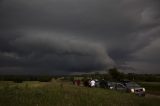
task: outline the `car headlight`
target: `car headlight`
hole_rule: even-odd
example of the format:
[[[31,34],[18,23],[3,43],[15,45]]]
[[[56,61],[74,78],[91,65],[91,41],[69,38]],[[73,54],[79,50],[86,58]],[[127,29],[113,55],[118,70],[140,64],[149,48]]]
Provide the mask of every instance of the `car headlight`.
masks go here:
[[[110,87],[110,89],[113,89],[113,87]]]
[[[134,93],[134,89],[131,89],[131,92]]]
[[[145,88],[143,88],[144,93],[145,92]]]

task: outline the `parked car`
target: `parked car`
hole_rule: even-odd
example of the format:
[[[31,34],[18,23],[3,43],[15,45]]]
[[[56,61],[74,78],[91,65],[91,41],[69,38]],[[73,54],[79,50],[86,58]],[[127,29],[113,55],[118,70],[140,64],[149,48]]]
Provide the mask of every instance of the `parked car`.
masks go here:
[[[111,81],[107,81],[103,79],[99,81],[99,87],[103,88],[114,89],[115,87],[116,82]]]
[[[103,79],[99,81],[99,86],[102,88],[108,88],[108,85],[106,80]]]
[[[95,87],[100,87],[100,81],[97,79],[95,79]]]
[[[128,93],[133,93],[140,96],[145,96],[145,88],[141,87],[141,86],[134,82],[129,82],[124,84],[122,83],[116,83],[115,88],[114,89],[119,91],[130,92]]]
[[[132,82],[129,80],[121,80],[120,83],[124,84],[126,86],[127,83]]]
[[[108,81],[107,80],[107,85],[109,89],[115,89],[116,82]]]
[[[120,91],[127,92],[127,87],[121,83],[116,83],[113,89]]]
[[[140,86],[140,85],[134,82],[128,82],[130,83],[126,83],[126,85],[125,85],[127,89],[127,91],[135,94],[141,96],[145,96],[145,88]]]

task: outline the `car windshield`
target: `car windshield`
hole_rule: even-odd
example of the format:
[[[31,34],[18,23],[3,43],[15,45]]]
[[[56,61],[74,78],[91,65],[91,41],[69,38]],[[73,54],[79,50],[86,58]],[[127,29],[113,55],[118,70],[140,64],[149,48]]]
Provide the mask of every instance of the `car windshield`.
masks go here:
[[[110,86],[113,86],[117,83],[113,82],[108,82],[109,87]]]
[[[131,82],[129,83],[127,83],[126,86],[129,87],[140,87],[137,83]]]

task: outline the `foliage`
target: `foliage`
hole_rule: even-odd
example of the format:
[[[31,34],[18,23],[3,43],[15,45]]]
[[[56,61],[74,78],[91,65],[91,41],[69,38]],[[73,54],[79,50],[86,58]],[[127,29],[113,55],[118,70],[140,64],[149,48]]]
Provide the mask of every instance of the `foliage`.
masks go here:
[[[111,68],[113,69],[109,69],[109,75],[111,75],[112,79],[117,80],[125,79],[124,78],[124,73],[120,72],[119,72],[117,68]]]
[[[160,99],[159,98],[149,97],[145,98],[136,96],[131,94],[118,92],[105,89],[95,88],[90,88],[80,87],[74,86],[69,83],[63,82],[59,82],[54,80],[51,82],[31,82],[15,83],[1,82],[0,85],[0,106],[144,106],[158,106],[160,103]],[[7,89],[2,87],[5,83],[8,86]]]
[[[159,95],[160,95],[160,82],[140,82],[139,84],[144,87],[146,88],[146,92],[150,94]]]
[[[114,68],[108,70],[108,75],[107,73],[103,74],[98,73],[98,72],[90,74],[74,75],[60,75],[62,76],[58,75],[60,76],[46,75],[0,75],[0,81],[13,81],[17,83],[22,83],[24,81],[33,81],[48,82],[52,80],[53,79],[59,79],[67,81],[72,81],[76,78],[80,79],[81,80],[90,78],[97,79],[114,80],[120,80],[125,79],[137,81],[154,82],[160,82],[160,75],[156,74],[139,74],[131,73],[125,74],[121,72],[118,71],[118,69]]]
[[[41,76],[43,75],[39,76],[27,75],[1,75],[0,78],[1,81],[13,81],[17,83],[22,83],[24,81],[36,81],[47,82],[51,80],[52,78],[53,77],[48,75],[44,76]]]

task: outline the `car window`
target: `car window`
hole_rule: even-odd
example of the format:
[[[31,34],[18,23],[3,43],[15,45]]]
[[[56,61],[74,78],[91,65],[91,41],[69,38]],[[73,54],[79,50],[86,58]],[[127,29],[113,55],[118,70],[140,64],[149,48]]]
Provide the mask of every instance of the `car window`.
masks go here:
[[[117,88],[123,88],[125,87],[121,84],[117,84]]]
[[[126,86],[129,87],[139,87],[141,86],[136,83],[132,82],[131,83],[127,83]]]

